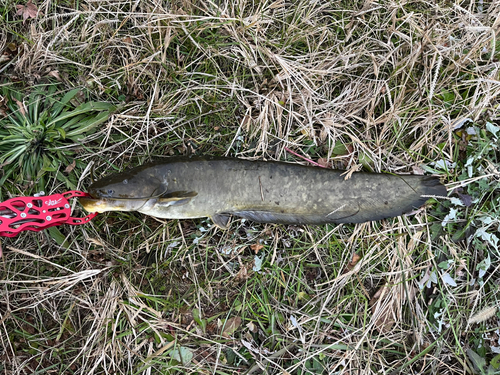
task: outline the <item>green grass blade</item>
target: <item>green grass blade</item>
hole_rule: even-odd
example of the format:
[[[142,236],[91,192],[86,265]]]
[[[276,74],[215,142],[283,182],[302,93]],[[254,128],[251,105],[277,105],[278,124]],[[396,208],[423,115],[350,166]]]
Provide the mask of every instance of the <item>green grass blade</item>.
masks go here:
[[[19,156],[25,152],[27,147],[26,145],[21,145],[13,149],[0,156],[0,163],[4,163],[9,164],[16,160]]]
[[[70,131],[67,132],[66,137],[71,138],[89,131],[96,127],[98,125],[104,122],[109,118],[110,114],[110,112],[105,111],[107,112],[102,112],[92,118],[87,120],[80,123],[78,128],[74,130]]]
[[[51,117],[56,117],[62,112],[65,107],[81,90],[82,89],[78,88],[72,90],[65,94],[63,98],[55,104],[54,105],[52,110]]]
[[[64,119],[53,124],[54,128],[64,129],[64,131],[68,131],[68,129],[71,129],[74,124],[78,123],[87,119],[88,115],[84,113],[81,114],[77,115],[70,119],[70,120],[66,122],[64,121],[68,119]]]
[[[88,102],[78,106],[75,110],[67,112],[63,112],[60,116],[54,119],[47,124],[47,126],[50,126],[57,122],[67,119],[80,114],[84,114],[89,112],[112,111],[117,107],[109,103],[101,102]]]

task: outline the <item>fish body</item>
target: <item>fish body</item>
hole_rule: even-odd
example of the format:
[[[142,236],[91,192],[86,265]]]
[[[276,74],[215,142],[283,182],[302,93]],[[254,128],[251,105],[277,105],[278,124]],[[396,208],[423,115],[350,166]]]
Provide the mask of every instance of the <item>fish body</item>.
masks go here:
[[[219,226],[225,227],[231,215],[260,222],[295,224],[358,223],[398,216],[419,207],[425,203],[429,196],[446,196],[446,190],[437,177],[372,173],[354,173],[347,181],[341,171],[274,161],[251,161],[234,158],[196,157],[188,158],[168,158],[143,165],[127,171],[109,176],[92,184],[88,191],[92,198],[81,198],[80,201],[87,211],[136,211],[159,218],[178,219],[209,217]]]

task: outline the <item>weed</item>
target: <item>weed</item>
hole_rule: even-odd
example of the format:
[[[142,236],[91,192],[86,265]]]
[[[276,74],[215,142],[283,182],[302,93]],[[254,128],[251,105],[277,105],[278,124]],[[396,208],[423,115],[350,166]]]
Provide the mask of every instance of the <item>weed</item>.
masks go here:
[[[13,183],[22,185],[27,183],[40,191],[46,189],[48,181],[44,176],[49,172],[54,175],[70,189],[76,187],[76,180],[70,181],[59,171],[61,167],[70,167],[74,157],[74,148],[83,144],[85,136],[94,131],[97,126],[108,120],[111,112],[115,107],[111,104],[100,102],[85,102],[81,104],[72,104],[79,101],[77,95],[82,93],[80,89],[74,89],[66,93],[59,92],[56,84],[34,86],[26,97],[20,92],[7,85],[3,87],[3,99],[6,110],[6,116],[0,120],[0,163],[3,167],[3,175],[0,181],[2,186],[9,177],[13,176]],[[78,161],[74,160],[73,169]]]

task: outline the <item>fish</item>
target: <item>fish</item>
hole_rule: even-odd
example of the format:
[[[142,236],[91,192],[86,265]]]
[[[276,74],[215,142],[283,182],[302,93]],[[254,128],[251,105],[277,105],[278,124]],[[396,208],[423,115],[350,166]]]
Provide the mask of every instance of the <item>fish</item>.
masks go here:
[[[91,184],[88,189],[89,197],[79,198],[80,203],[88,212],[133,211],[163,219],[192,219],[208,217],[220,228],[227,228],[232,216],[262,223],[276,223],[302,225],[321,225],[331,223],[358,223],[380,220],[402,215],[420,207],[431,197],[442,197],[447,195],[447,190],[438,177],[418,175],[400,175],[385,173],[355,172],[346,180],[343,175],[344,171],[276,161],[252,161],[238,158],[206,157],[170,157],[145,164],[120,173],[111,174]]]

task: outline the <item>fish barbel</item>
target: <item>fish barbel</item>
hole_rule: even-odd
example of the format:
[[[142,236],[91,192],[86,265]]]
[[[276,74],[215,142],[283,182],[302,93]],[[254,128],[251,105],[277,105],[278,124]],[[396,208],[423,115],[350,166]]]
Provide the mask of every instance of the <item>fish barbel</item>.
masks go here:
[[[358,223],[399,216],[423,205],[430,196],[446,196],[447,191],[437,177],[375,173],[354,173],[346,181],[341,171],[274,161],[251,161],[234,158],[200,157],[173,157],[143,165],[121,173],[113,174],[94,183],[87,189],[92,198],[80,198],[81,203],[88,212],[122,211],[137,211],[147,215],[168,219],[186,219],[210,217],[216,225],[225,228],[231,215],[259,222],[270,223],[301,224]]]

